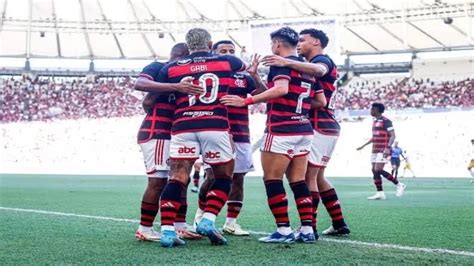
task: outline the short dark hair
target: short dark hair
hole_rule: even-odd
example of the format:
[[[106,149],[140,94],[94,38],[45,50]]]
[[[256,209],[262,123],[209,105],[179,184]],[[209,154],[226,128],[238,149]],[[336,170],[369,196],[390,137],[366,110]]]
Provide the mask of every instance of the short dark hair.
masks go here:
[[[186,43],[176,43],[172,48],[170,54],[170,58],[172,61],[189,55],[190,53],[190,52]]]
[[[384,104],[380,103],[373,103],[372,106],[372,108],[377,108],[379,112],[379,113],[383,113],[385,111],[385,107]]]
[[[311,28],[309,29],[305,29],[300,32],[300,34],[307,34],[314,38],[319,40],[323,49],[324,48],[328,45],[329,39],[326,34],[326,33],[321,30],[313,29],[315,28]]]
[[[279,39],[290,44],[293,48],[294,46],[295,48],[298,43],[298,33],[293,29],[289,27],[283,27],[275,31],[270,34],[271,39]]]
[[[219,41],[213,44],[212,49],[212,50],[216,50],[217,49],[219,45],[224,44],[229,44],[234,46],[235,48],[235,44],[230,40],[223,40]]]

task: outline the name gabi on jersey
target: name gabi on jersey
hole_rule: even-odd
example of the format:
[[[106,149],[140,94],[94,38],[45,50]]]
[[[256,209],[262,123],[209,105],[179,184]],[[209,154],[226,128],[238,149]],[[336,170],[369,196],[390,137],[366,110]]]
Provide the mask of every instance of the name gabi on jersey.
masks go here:
[[[184,116],[198,117],[207,116],[211,116],[215,113],[212,111],[188,111],[183,113]]]

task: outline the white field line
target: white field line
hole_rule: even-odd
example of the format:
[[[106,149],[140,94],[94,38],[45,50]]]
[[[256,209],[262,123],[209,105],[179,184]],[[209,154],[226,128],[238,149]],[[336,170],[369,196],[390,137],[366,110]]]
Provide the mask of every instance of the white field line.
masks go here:
[[[431,248],[415,247],[405,246],[393,244],[387,244],[367,242],[351,240],[340,239],[330,238],[320,238],[320,241],[339,243],[360,246],[379,248],[391,249],[407,251],[414,252],[419,252],[441,254],[445,254],[467,256],[474,257],[474,252],[462,251],[445,249]],[[111,221],[133,223],[138,224],[140,220],[132,219],[127,219],[110,217],[100,216],[86,215],[70,213],[59,212],[31,209],[3,207],[0,206],[0,210],[9,211],[23,212],[43,214],[50,215],[63,216],[83,218],[101,220],[106,220]],[[265,235],[269,234],[268,232],[254,231],[250,231],[251,234],[260,235]]]

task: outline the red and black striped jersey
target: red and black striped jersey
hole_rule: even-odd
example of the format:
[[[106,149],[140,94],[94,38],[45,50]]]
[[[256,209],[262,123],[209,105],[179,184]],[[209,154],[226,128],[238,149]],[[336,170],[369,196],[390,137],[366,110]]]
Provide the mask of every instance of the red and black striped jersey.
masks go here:
[[[289,89],[286,95],[270,100],[267,105],[267,127],[265,132],[277,135],[300,135],[313,134],[313,130],[308,116],[311,106],[311,100],[316,93],[322,93],[322,90],[316,85],[316,80],[312,77],[286,67],[277,67],[271,66],[268,78],[268,87],[273,87],[276,80],[285,79],[289,80]],[[286,58],[303,62],[301,58],[294,56],[290,56]]]
[[[242,107],[236,107],[228,106],[228,116],[230,124],[230,133],[232,134],[233,142],[250,143],[249,122],[249,115],[248,106]],[[246,98],[248,94],[250,94],[256,89],[255,82],[252,77],[246,74],[240,73],[236,73],[231,76],[231,82],[229,86],[229,94],[240,96]]]
[[[318,63],[327,66],[328,72],[324,76],[319,78],[318,81],[319,84],[323,90],[327,103],[325,107],[320,108],[316,109],[312,109],[310,113],[310,118],[314,129],[322,134],[327,135],[334,135],[336,136],[340,134],[340,126],[336,119],[334,110],[335,106],[336,88],[335,83],[337,79],[337,67],[330,57],[327,55],[320,54],[315,56],[310,62],[315,64]]]
[[[231,82],[231,75],[235,72],[241,71],[246,66],[241,60],[234,56],[224,55],[224,56],[212,54],[208,52],[197,52],[188,56],[183,59],[169,64],[163,67],[159,75],[158,81],[168,83],[178,83],[183,79],[189,77],[194,78],[193,83],[207,89],[203,94],[190,96],[186,94],[179,93],[175,93],[177,108],[175,111],[171,130],[173,134],[184,132],[217,131],[225,131],[229,130],[229,125],[227,107],[220,103],[220,99],[224,96],[228,94],[229,86]]]
[[[176,97],[171,93],[160,93],[154,104],[153,108],[149,111],[148,111],[140,127],[137,138],[139,144],[152,139],[171,139],[171,127],[172,119],[176,106],[174,98]],[[157,81],[158,74],[165,64],[157,62],[153,62],[144,68],[139,76],[155,81]]]
[[[393,131],[394,130],[393,126],[392,121],[387,118],[383,116],[379,117],[381,118],[376,118],[373,123],[372,130],[372,153],[380,153],[384,151],[384,149],[388,148],[388,144],[390,139],[390,135],[389,131]]]

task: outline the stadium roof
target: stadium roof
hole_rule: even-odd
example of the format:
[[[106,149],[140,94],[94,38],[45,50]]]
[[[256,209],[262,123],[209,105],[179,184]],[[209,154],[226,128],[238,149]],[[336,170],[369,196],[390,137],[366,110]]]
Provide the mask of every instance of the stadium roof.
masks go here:
[[[467,0],[338,0],[327,1],[313,0],[279,0],[265,1],[243,0],[45,0],[0,0],[0,56],[6,57],[101,58],[121,58],[138,59],[167,57],[169,49],[173,43],[184,40],[184,34],[189,28],[199,26],[207,28],[212,32],[214,39],[231,38],[240,46],[250,43],[248,31],[250,22],[270,19],[330,17],[336,18],[340,26],[340,50],[346,54],[380,53],[407,50],[453,50],[474,49],[474,2]]]

